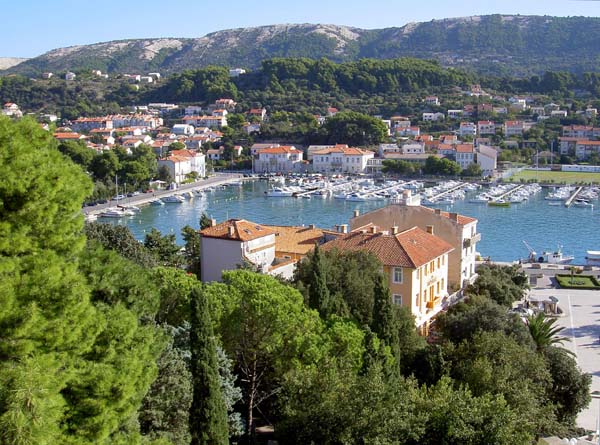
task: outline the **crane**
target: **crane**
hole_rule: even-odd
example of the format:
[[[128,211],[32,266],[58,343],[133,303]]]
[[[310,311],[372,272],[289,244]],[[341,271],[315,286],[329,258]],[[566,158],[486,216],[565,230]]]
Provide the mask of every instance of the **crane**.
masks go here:
[[[529,252],[529,257],[532,262],[535,262],[536,258],[536,253],[530,245],[524,240],[523,241],[524,245],[526,246]]]

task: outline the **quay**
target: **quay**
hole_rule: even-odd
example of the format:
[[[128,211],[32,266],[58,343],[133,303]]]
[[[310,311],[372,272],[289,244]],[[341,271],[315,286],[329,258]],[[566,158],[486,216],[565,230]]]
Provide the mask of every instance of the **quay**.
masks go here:
[[[236,182],[248,178],[244,178],[239,174],[223,174],[219,173],[206,179],[203,179],[193,183],[180,185],[176,190],[155,190],[150,193],[142,193],[138,195],[122,199],[117,201],[112,199],[104,204],[99,204],[92,206],[83,207],[82,209],[84,216],[97,215],[109,208],[117,206],[143,206],[148,204],[153,200],[175,195],[190,191],[201,190],[208,188]]]
[[[454,187],[439,193],[430,197],[430,199],[435,200],[455,191],[464,188],[469,183],[464,182]]]
[[[352,181],[344,181],[346,182],[337,183],[329,187],[320,187],[308,188],[307,190],[300,192],[296,192],[292,195],[295,197],[301,197],[310,195],[318,191],[324,191],[329,190],[332,192],[336,191],[345,187],[352,183]]]
[[[512,188],[506,192],[494,198],[497,200],[504,199],[504,198],[509,196],[522,188],[526,186],[523,184],[519,185],[515,186],[517,187]]]
[[[565,207],[570,207],[572,203],[582,190],[584,188],[580,186],[581,187],[578,187],[571,197],[565,202]]]

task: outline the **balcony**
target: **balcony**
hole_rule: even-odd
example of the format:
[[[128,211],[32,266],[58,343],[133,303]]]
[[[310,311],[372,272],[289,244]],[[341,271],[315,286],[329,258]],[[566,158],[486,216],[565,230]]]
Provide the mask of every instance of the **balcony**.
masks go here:
[[[474,237],[468,238],[463,240],[463,248],[468,248],[470,247],[481,240],[481,235],[482,234],[478,233],[473,236]]]
[[[441,301],[442,301],[441,297],[437,296],[431,300],[427,301],[426,306],[426,307],[428,310],[432,310],[441,305]]]

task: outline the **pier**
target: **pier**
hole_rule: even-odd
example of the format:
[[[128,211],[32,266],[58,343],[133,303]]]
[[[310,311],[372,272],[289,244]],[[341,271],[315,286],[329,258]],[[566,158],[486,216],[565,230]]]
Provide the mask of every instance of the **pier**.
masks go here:
[[[428,199],[435,200],[436,200],[440,198],[457,190],[464,188],[468,183],[461,183],[461,184],[432,196]]]
[[[150,193],[142,193],[138,195],[118,200],[110,199],[107,203],[84,207],[82,209],[84,216],[97,215],[109,208],[120,206],[124,207],[131,206],[142,206],[147,205],[151,201],[169,196],[176,195],[197,190],[202,190],[211,187],[218,186],[235,182],[242,180],[242,176],[238,174],[220,174],[189,184],[183,184],[174,190],[156,190]]]
[[[524,187],[525,187],[525,184],[520,184],[522,185],[517,185],[517,186],[498,196],[497,196],[493,199],[499,200],[509,196]]]
[[[299,198],[310,195],[316,192],[329,190],[333,192],[346,186],[352,184],[352,181],[347,181],[343,182],[330,185],[329,183],[324,187],[320,187],[308,188],[307,190],[293,193],[293,196]]]
[[[571,196],[565,203],[565,207],[570,207],[572,203],[579,194],[583,189],[583,187],[579,186],[576,190]]]

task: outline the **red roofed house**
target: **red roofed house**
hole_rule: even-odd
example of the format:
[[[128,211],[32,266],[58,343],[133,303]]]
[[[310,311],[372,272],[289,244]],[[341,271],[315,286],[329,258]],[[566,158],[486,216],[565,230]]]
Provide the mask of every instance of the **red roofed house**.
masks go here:
[[[432,209],[416,204],[420,201],[412,199],[406,203],[400,202],[361,215],[357,215],[349,221],[352,231],[371,224],[386,230],[394,226],[398,226],[402,230],[416,226],[427,231],[427,226],[433,226],[435,235],[441,238],[454,247],[449,257],[448,272],[449,289],[458,290],[474,280],[476,276],[475,272],[476,244],[480,239],[480,235],[477,231],[477,219],[453,213],[444,212],[439,209]]]
[[[158,167],[165,166],[169,171],[170,175],[177,184],[179,184],[185,181],[190,173],[195,172],[198,177],[202,178],[206,175],[205,164],[205,155],[197,151],[184,149],[182,150],[172,150],[167,157],[158,160]]]
[[[496,130],[495,127],[495,123],[491,121],[478,121],[477,126],[477,130],[479,135],[484,135],[488,134],[491,135],[495,135]]]
[[[460,165],[462,169],[464,169],[471,164],[475,162],[474,149],[473,144],[456,144],[455,147],[456,152],[455,157],[456,162]]]
[[[374,158],[374,152],[350,147],[346,145],[339,144],[332,147],[325,148],[325,149],[312,152],[313,172],[328,173],[363,173],[366,169],[368,160]]]
[[[83,140],[87,139],[86,136],[80,134],[76,132],[55,132],[54,134],[54,138],[60,141],[73,140]]]
[[[265,118],[267,113],[265,108],[257,108],[255,109],[250,109],[250,110],[247,114],[252,117],[257,117],[262,122]]]
[[[524,126],[522,121],[506,121],[504,124],[504,133],[505,137],[516,136],[520,136],[523,134],[524,130]]]
[[[383,265],[383,271],[387,275],[392,299],[395,304],[408,307],[415,318],[416,323],[422,333],[427,334],[430,320],[445,307],[445,303],[449,303],[448,284],[449,253],[455,249],[449,243],[434,234],[433,226],[428,226],[426,231],[416,226],[400,231],[398,226],[384,227],[369,224],[324,244],[321,248],[325,251],[337,250],[342,251],[366,251],[375,255]]]
[[[303,159],[303,152],[295,147],[293,146],[277,146],[279,147],[266,148],[257,150],[254,159],[253,168],[255,173],[286,173],[298,171],[302,165]]]

